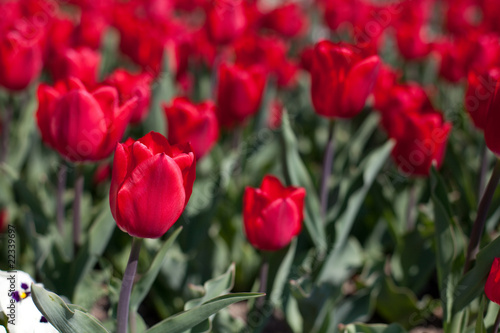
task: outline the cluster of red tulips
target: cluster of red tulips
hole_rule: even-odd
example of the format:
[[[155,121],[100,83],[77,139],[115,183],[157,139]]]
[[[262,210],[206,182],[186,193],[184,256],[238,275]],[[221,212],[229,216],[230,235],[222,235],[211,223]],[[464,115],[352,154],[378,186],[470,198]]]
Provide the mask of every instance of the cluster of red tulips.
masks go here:
[[[339,0],[268,1],[264,0],[6,0],[0,2],[0,86],[11,98],[27,99],[35,87],[38,104],[35,121],[42,141],[69,163],[99,163],[104,166],[114,152],[109,199],[112,214],[119,228],[136,238],[158,238],[164,235],[181,216],[192,194],[196,176],[196,164],[208,156],[221,137],[232,133],[235,137],[264,109],[266,128],[278,131],[288,102],[284,96],[306,85],[310,92],[310,105],[318,116],[330,123],[321,183],[321,209],[324,218],[328,205],[328,182],[334,156],[334,125],[338,120],[354,118],[364,112],[379,112],[380,127],[394,143],[391,154],[401,176],[411,178],[428,177],[433,167],[441,168],[453,125],[435,105],[438,86],[420,81],[428,63],[436,66],[437,79],[444,85],[465,87],[461,100],[477,130],[483,132],[487,148],[500,156],[500,140],[496,130],[500,123],[500,19],[500,2],[496,0],[411,0],[395,1]],[[242,213],[246,238],[256,249],[274,252],[286,247],[302,230],[306,192],[302,184],[284,184],[275,176],[267,174],[259,188],[247,187],[244,193]],[[152,107],[154,91],[165,76],[173,78],[172,99],[160,95],[166,133],[157,133],[143,127]],[[9,122],[14,106],[7,104],[0,112],[0,131],[4,132],[1,159],[8,155]],[[499,264],[496,260],[486,286],[486,296],[500,304]],[[129,293],[132,286],[124,282],[118,313],[118,331],[126,331]],[[124,138],[125,133],[148,133],[138,139]],[[467,268],[474,256],[472,244],[466,262]],[[278,92],[267,102],[266,92],[273,89]],[[0,214],[0,228],[7,220],[5,211]],[[77,250],[79,223],[74,224]],[[480,237],[484,224],[478,223]],[[127,273],[134,277],[135,268]],[[106,179],[105,171],[98,179]]]

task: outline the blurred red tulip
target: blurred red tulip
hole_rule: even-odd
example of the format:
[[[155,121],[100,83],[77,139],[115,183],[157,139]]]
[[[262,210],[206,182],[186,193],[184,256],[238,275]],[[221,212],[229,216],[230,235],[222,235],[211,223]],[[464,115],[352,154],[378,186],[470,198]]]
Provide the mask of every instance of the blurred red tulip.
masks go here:
[[[500,138],[498,130],[498,125],[500,121],[500,81],[496,81],[495,88],[494,92],[489,97],[486,119],[486,125],[484,130],[484,134],[487,147],[494,153],[498,156],[500,156]]]
[[[4,232],[7,228],[8,223],[7,218],[8,218],[7,211],[4,207],[4,209],[0,209],[0,233]]]
[[[260,66],[254,66],[247,68],[237,65],[231,65],[224,62],[219,68],[218,75],[217,98],[217,117],[220,125],[226,127],[231,127],[241,123],[247,118],[257,112],[261,103],[262,98],[266,81],[266,77],[265,70]]]
[[[392,97],[390,91],[396,84],[401,75],[401,73],[384,64],[382,64],[375,84],[373,89],[374,101],[374,108],[378,110],[384,110]]]
[[[289,186],[285,188],[275,176],[266,175],[263,180],[260,188],[256,188],[246,187],[243,200],[243,220],[246,235],[249,241],[255,248],[266,251],[276,251],[288,245],[294,237],[301,232],[303,220],[304,200],[306,193],[305,188]]]
[[[91,88],[95,87],[98,76],[100,61],[100,54],[97,52],[87,47],[75,48],[67,48],[60,50],[53,60],[49,61],[48,65],[54,81],[64,80],[70,77],[78,78],[86,87]]]
[[[53,88],[42,83],[38,89],[38,96],[39,106],[36,114],[38,126],[44,142],[57,151],[65,158],[73,162],[96,161],[103,159],[109,156],[124,133],[136,104],[135,98],[119,107],[118,102],[118,94],[115,88],[104,86],[90,93],[78,79],[71,78],[64,82],[58,82]]]
[[[290,38],[295,37],[305,30],[307,25],[307,19],[303,10],[298,3],[294,3],[290,2],[276,8],[263,17],[264,23],[264,27],[275,31],[284,37]]]
[[[500,258],[494,258],[488,277],[486,281],[484,289],[485,293],[489,300],[495,303],[500,304]]]
[[[218,139],[219,129],[215,111],[215,105],[210,101],[205,102],[198,104],[194,104],[186,98],[175,98],[170,106],[164,105],[164,109],[167,120],[168,130],[168,139],[170,143],[177,144],[187,142],[191,144],[197,160],[201,159],[204,155],[208,153]]]
[[[117,90],[119,95],[120,105],[122,105],[135,96],[137,99],[137,104],[132,114],[130,121],[132,123],[140,123],[147,115],[149,110],[151,95],[151,91],[150,84],[153,78],[147,73],[139,73],[135,74],[129,72],[124,69],[117,69],[109,76],[104,80],[103,85],[114,86]]]
[[[109,163],[104,163],[98,165],[94,173],[93,179],[93,184],[95,185],[99,185],[104,183],[110,178],[111,172],[111,167]]]
[[[428,55],[432,49],[432,44],[426,34],[426,28],[422,26],[418,26],[407,24],[399,26],[396,32],[396,39],[399,51],[404,58],[408,60],[413,60],[420,59]]]
[[[129,139],[124,143],[117,145],[114,158],[110,194],[110,205],[112,214],[119,228],[134,237],[147,238],[157,238],[165,234],[181,215],[191,195],[196,173],[196,163],[194,154],[189,144],[171,146],[165,137],[158,133],[151,132],[136,141]]]
[[[410,83],[405,85],[397,85],[389,91],[391,97],[381,110],[382,116],[382,125],[390,137],[396,140],[396,144],[392,152],[392,156],[401,173],[406,176],[427,176],[434,161],[438,169],[443,161],[448,137],[451,130],[451,124],[445,121],[443,115],[434,109],[426,93],[419,85]]]
[[[500,68],[493,68],[483,75],[478,74],[474,71],[469,72],[468,79],[468,84],[465,96],[465,107],[475,126],[477,128],[483,131],[485,130],[487,123],[487,117],[490,103],[495,93],[495,88],[497,83],[500,79]]]
[[[311,75],[311,93],[313,105],[317,113],[323,116],[331,118],[350,118],[356,116],[363,108],[376,80],[380,65],[380,60],[378,56],[371,56],[367,58],[363,58],[346,45],[337,44],[327,41],[320,41],[315,47],[312,64]]]
[[[28,38],[20,32],[15,30],[11,30],[3,34],[0,30],[0,85],[10,90],[17,91],[25,89],[31,82],[38,78],[41,72],[43,63],[42,60],[42,53],[38,37],[32,38]]]
[[[242,0],[214,0],[206,15],[207,15],[206,22],[207,30],[211,40],[217,44],[226,44],[230,43],[243,34],[247,24],[246,20],[244,4]]]
[[[107,18],[98,11],[92,10],[83,10],[81,14],[80,21],[79,25],[76,28],[75,32],[76,46],[86,46],[96,50],[100,48],[101,44],[102,37],[106,30],[108,26],[108,22]]]

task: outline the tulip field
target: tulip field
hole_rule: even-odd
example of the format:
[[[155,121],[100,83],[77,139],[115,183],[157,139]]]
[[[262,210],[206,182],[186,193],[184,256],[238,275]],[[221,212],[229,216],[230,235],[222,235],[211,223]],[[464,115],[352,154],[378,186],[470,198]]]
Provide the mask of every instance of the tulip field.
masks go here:
[[[500,63],[500,0],[0,0],[0,333],[128,333],[244,333],[497,333],[500,326]]]

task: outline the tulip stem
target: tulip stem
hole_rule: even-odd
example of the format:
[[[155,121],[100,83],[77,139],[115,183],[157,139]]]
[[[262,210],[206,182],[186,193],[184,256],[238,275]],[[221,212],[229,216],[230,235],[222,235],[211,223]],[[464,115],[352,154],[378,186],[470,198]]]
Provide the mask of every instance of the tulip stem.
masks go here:
[[[416,204],[416,185],[414,182],[409,189],[408,200],[406,215],[407,227],[408,231],[414,230],[416,217],[414,213]]]
[[[331,174],[335,150],[334,129],[335,122],[332,119],[329,124],[328,135],[328,139],[324,155],[323,168],[323,172],[322,174],[320,195],[321,201],[321,214],[323,218],[325,225],[328,205],[328,187],[329,179]]]
[[[261,257],[262,257],[262,261],[260,270],[259,279],[260,286],[259,287],[259,292],[262,293],[266,293],[267,289],[267,284],[269,267],[269,263],[267,259],[267,257],[265,253],[263,253]],[[257,307],[262,307],[264,302],[264,298],[260,298],[257,302]]]
[[[473,225],[464,266],[464,274],[468,272],[471,262],[475,257],[479,250],[480,241],[483,233],[487,215],[492,199],[500,179],[500,159],[497,159],[493,172],[479,203],[476,219]]]
[[[12,109],[9,105],[5,109],[4,117],[2,122],[0,123],[1,133],[1,144],[0,159],[0,163],[4,163],[6,161],[8,152],[9,142],[9,135],[10,127],[12,116]]]
[[[488,169],[489,156],[488,155],[489,151],[485,143],[483,142],[481,162],[479,178],[478,183],[478,197],[480,197],[483,195],[485,183],[485,180]]]
[[[65,164],[61,163],[60,167],[57,174],[58,182],[56,200],[56,211],[57,225],[60,235],[64,235],[64,198],[64,193],[66,185],[67,175],[67,168]]]
[[[493,329],[492,333],[497,333],[500,325],[500,309],[499,311],[496,318]]]
[[[81,201],[83,192],[84,182],[84,176],[81,164],[75,167],[76,175],[74,189],[75,192],[73,206],[73,236],[74,254],[75,256],[80,245],[81,237]]]
[[[133,237],[131,250],[128,262],[125,271],[123,278],[119,299],[117,313],[117,333],[127,333],[128,327],[129,307],[130,301],[130,297],[132,289],[137,268],[138,260],[142,242],[142,239],[140,238]]]

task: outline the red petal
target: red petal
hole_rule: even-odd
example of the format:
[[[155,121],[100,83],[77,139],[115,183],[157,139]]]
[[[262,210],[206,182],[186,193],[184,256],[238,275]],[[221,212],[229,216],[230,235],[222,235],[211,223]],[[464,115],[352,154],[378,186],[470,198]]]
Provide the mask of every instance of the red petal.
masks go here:
[[[145,161],[135,168],[131,174],[125,181],[118,193],[118,218],[117,223],[120,228],[135,237],[148,238],[159,238],[177,221],[184,208],[185,196],[181,171],[173,159],[165,154],[158,154]]]
[[[128,165],[128,158],[129,150],[127,146],[123,144],[118,144],[116,148],[113,163],[112,175],[109,200],[110,200],[110,206],[113,217],[117,220],[116,209],[116,199],[118,191],[126,177],[127,173]]]

